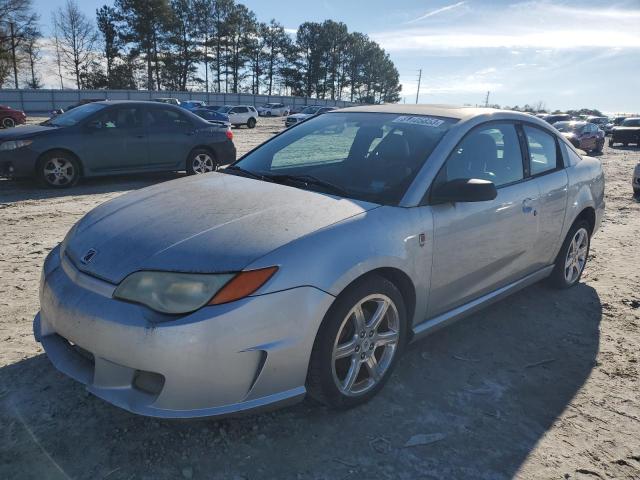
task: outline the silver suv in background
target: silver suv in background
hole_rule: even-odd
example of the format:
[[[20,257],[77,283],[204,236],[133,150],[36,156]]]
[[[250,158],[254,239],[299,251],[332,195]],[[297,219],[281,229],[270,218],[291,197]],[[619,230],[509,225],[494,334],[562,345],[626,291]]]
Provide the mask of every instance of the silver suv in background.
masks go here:
[[[258,114],[261,116],[268,116],[266,117],[275,116],[285,116],[289,115],[290,111],[289,107],[282,103],[269,103],[257,108]]]
[[[288,127],[292,126],[314,116],[320,115],[337,109],[337,107],[317,106],[308,106],[299,113],[288,116],[285,122],[285,126]]]
[[[240,105],[234,106],[230,105],[226,105],[216,111],[228,115],[231,125],[238,127],[245,125],[249,128],[254,128],[257,123],[259,115],[255,107],[248,105]]]

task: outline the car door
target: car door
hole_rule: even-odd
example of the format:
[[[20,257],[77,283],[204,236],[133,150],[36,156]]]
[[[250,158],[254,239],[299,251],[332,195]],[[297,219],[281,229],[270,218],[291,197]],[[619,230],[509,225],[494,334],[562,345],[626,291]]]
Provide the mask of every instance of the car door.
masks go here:
[[[526,124],[522,126],[526,143],[525,148],[529,173],[540,193],[540,197],[537,207],[539,226],[539,234],[533,248],[534,255],[533,259],[535,268],[540,268],[552,264],[560,246],[568,195],[568,177],[558,140],[554,134],[542,128]]]
[[[538,222],[536,211],[539,194],[537,184],[526,179],[522,150],[522,136],[512,122],[493,122],[478,126],[468,133],[451,153],[433,184],[461,178],[478,178],[493,181],[497,189],[497,196],[493,201],[448,203],[432,205],[434,225],[432,278],[428,310],[428,315],[432,317],[450,310],[525,276],[533,271],[532,248],[537,238]]]
[[[143,124],[143,113],[140,106],[127,104],[107,108],[89,120],[85,126],[81,150],[79,155],[85,166],[90,172],[103,173],[136,169],[146,164],[148,160],[148,146],[146,134]]]
[[[248,119],[248,109],[245,107],[234,107],[230,112],[229,116],[232,124],[237,125],[245,124]]]
[[[145,117],[145,123],[149,145],[149,159],[147,169],[184,169],[187,157],[194,146],[195,138],[195,127],[189,118],[178,108],[157,106],[159,107],[148,107]]]

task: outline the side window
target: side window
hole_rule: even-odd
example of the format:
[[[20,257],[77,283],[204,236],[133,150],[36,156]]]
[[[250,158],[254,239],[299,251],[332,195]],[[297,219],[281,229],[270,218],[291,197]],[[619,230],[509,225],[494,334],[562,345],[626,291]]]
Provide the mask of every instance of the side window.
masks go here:
[[[235,109],[236,113],[247,113],[248,111],[247,107],[238,107]]]
[[[186,129],[192,127],[191,122],[183,115],[179,112],[172,109],[157,108],[153,109],[150,109],[148,113],[148,123],[151,128],[173,128]]]
[[[438,181],[447,181],[465,178],[485,179],[493,182],[497,187],[524,179],[522,156],[518,136],[514,125],[505,123],[477,127],[462,140],[450,155],[439,175]]]
[[[524,125],[524,128],[529,150],[530,171],[532,176],[556,169],[558,165],[556,142],[554,137],[540,129]]]
[[[91,123],[93,123],[100,128],[116,129],[120,130],[127,129],[132,129],[140,127],[142,123],[141,119],[140,110],[137,108],[112,108],[101,114]]]

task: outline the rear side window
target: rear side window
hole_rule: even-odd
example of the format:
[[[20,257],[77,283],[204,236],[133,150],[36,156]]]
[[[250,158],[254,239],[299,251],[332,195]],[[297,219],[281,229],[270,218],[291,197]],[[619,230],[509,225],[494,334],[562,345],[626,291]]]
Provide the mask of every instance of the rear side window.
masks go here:
[[[482,179],[491,181],[498,187],[524,179],[522,156],[517,133],[514,124],[492,124],[478,127],[466,136],[450,155],[445,165],[439,176],[438,183],[458,179]]]
[[[556,140],[553,136],[540,129],[524,125],[524,131],[526,136],[529,152],[529,158],[531,175],[533,176],[556,169],[558,164]]]

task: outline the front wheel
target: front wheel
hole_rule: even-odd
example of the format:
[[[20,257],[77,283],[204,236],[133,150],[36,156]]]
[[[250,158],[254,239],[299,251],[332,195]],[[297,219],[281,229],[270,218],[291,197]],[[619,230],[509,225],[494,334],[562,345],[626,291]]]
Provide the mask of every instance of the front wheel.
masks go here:
[[[191,153],[187,163],[187,173],[190,175],[202,174],[216,171],[218,166],[212,153],[204,149],[196,149]]]
[[[252,117],[247,121],[247,126],[248,128],[253,129],[256,125],[256,119]]]
[[[0,123],[0,126],[1,124],[3,128],[9,129],[7,128],[12,128],[16,126],[16,123],[14,119],[10,117],[4,117]]]
[[[404,348],[407,331],[407,323],[405,307],[401,293],[390,281],[377,275],[371,275],[355,283],[339,296],[327,313],[316,338],[311,356],[307,380],[307,389],[311,397],[331,407],[341,409],[348,408],[367,402],[381,389],[389,378]]]
[[[80,173],[80,169],[78,161],[71,155],[65,152],[52,152],[47,154],[38,162],[37,171],[37,175],[39,180],[44,186],[58,189],[71,187],[76,184],[79,179]]]
[[[554,269],[549,279],[550,284],[556,288],[563,289],[568,288],[578,283],[584,270],[587,261],[590,245],[590,226],[585,220],[578,220],[570,229],[556,260]]]

